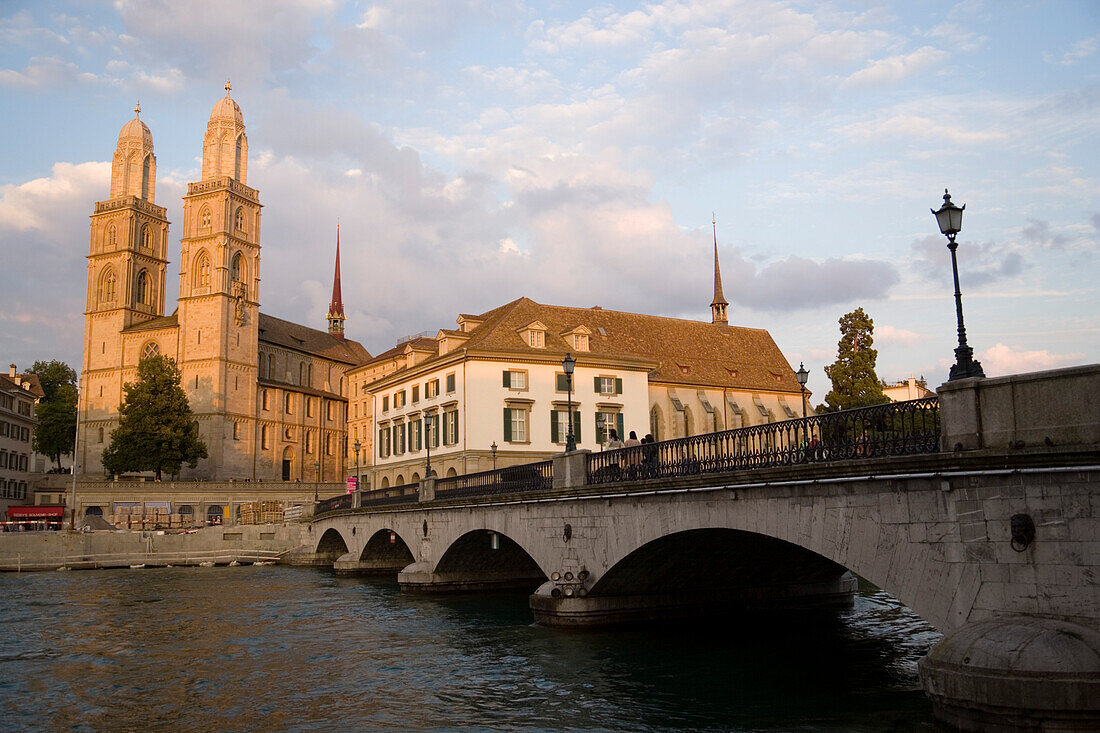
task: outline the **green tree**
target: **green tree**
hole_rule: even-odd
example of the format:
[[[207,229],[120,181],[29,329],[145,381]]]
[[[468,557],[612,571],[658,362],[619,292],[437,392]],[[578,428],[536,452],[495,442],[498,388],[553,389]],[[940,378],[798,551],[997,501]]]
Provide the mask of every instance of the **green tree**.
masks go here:
[[[72,454],[76,432],[77,414],[77,373],[64,362],[53,360],[35,362],[28,372],[37,376],[45,396],[37,404],[35,410],[38,423],[35,429],[33,444],[34,450],[49,457],[60,469],[60,456]]]
[[[112,474],[128,471],[155,471],[158,480],[164,472],[176,476],[184,462],[194,468],[199,459],[208,457],[207,449],[200,437],[186,395],[181,386],[181,374],[173,359],[159,355],[143,359],[138,364],[138,380],[124,385],[125,398],[121,406],[119,427],[111,432],[111,441],[103,456],[103,466]]]
[[[826,412],[885,403],[889,401],[883,392],[881,383],[874,371],[878,353],[873,347],[873,321],[861,307],[839,318],[841,337],[838,343],[837,361],[824,369],[832,382],[832,388],[826,396],[825,404],[817,409]]]

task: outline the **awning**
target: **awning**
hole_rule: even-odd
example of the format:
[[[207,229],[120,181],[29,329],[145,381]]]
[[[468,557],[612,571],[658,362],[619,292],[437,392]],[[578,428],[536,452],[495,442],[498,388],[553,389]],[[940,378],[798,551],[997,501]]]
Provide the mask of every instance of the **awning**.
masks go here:
[[[62,518],[65,507],[59,506],[12,506],[7,508],[7,515],[9,519],[48,518]]]

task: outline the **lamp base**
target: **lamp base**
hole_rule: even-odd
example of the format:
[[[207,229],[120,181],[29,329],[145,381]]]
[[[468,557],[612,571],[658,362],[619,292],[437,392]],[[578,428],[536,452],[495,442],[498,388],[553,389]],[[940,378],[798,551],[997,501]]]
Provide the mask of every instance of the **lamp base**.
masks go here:
[[[980,363],[972,358],[973,350],[968,346],[963,346],[955,349],[956,362],[950,369],[948,382],[972,377],[985,378],[985,375]]]

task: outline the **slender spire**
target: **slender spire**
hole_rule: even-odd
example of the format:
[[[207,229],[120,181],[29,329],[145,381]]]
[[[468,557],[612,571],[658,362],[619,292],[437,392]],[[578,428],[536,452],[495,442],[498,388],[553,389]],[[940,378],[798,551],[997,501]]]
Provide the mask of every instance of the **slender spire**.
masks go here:
[[[712,323],[721,324],[727,324],[727,308],[728,304],[723,295],[719,262],[716,231],[716,217],[712,214],[712,226],[714,237],[714,297],[711,304],[712,312]]]
[[[140,101],[138,101],[135,106],[133,111],[135,112],[135,118],[140,118],[140,114],[141,110]]]
[[[336,254],[332,298],[328,315],[328,331],[339,339],[344,340],[344,327],[345,315],[342,300],[340,266],[340,235],[338,222],[337,232]]]

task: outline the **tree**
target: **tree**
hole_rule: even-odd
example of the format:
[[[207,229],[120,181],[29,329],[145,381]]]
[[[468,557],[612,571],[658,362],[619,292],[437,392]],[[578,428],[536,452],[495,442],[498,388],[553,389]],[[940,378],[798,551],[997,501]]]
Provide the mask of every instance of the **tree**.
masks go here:
[[[834,411],[884,403],[889,401],[883,392],[881,383],[874,371],[878,353],[873,347],[873,320],[860,307],[839,319],[841,337],[838,343],[837,360],[831,365],[825,367],[825,371],[832,381],[832,388],[825,398],[825,405],[819,407],[818,411]]]
[[[208,457],[207,449],[200,437],[186,395],[181,386],[181,374],[174,360],[161,354],[140,360],[137,381],[124,384],[125,399],[121,406],[119,427],[112,431],[110,444],[103,455],[102,464],[112,474],[128,471],[154,471],[158,480],[164,472],[176,476],[184,462],[193,468],[199,459]]]
[[[76,434],[77,412],[77,373],[64,362],[53,360],[48,362],[37,360],[27,372],[37,376],[44,395],[35,408],[38,423],[35,429],[33,444],[34,450],[49,457],[60,469],[61,455],[71,455]]]

